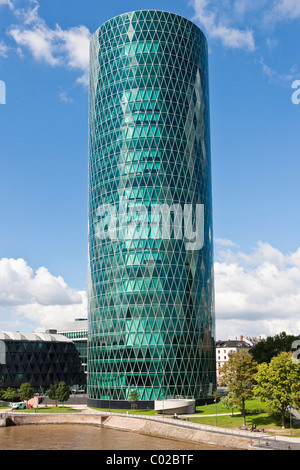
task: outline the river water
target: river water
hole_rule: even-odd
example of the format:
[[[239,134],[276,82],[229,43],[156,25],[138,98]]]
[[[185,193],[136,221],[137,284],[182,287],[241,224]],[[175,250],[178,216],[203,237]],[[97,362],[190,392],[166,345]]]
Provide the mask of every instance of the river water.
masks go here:
[[[227,450],[219,446],[213,446],[200,443],[183,442],[176,440],[147,436],[131,432],[108,429],[85,425],[58,425],[23,425],[0,428],[0,450],[191,450],[195,451],[200,450]]]

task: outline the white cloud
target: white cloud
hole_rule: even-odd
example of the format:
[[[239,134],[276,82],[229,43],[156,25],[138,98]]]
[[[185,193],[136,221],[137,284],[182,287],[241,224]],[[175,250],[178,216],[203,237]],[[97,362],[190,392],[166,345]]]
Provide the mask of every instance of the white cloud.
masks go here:
[[[85,291],[80,291],[72,289],[67,285],[61,276],[53,276],[45,267],[41,267],[35,271],[29,266],[24,259],[14,259],[2,258],[0,261],[0,305],[2,313],[6,308],[12,317],[22,317],[28,319],[45,328],[54,323],[71,320],[78,316],[87,316],[87,296]]]
[[[261,64],[263,73],[266,77],[267,76],[270,82],[275,82],[281,85],[290,85],[292,81],[298,78],[299,76],[296,65],[293,65],[290,69],[289,73],[284,74],[280,74],[279,72],[272,68],[267,64],[266,64],[265,60],[262,56],[258,62]]]
[[[3,57],[7,57],[8,49],[7,45],[1,40],[0,41],[0,56]]]
[[[269,4],[269,0],[233,0],[232,7],[232,12],[234,15],[235,19],[240,21],[242,20],[244,21],[246,17],[250,14],[256,13],[257,11],[262,9],[268,2]],[[229,4],[230,6],[230,1]]]
[[[37,325],[35,330],[43,331],[63,322],[74,321],[75,318],[87,318],[87,301],[86,292],[81,293],[82,300],[80,304],[60,305],[44,305],[42,306],[38,303],[34,303],[15,307],[15,315],[19,318],[19,322],[22,317],[32,322]]]
[[[12,37],[19,47],[28,49],[37,61],[43,61],[51,66],[66,66],[69,68],[80,72],[80,76],[77,81],[85,86],[88,85],[89,63],[89,45],[91,34],[87,27],[81,25],[64,30],[57,24],[53,29],[48,26],[42,18],[40,18],[38,13],[39,5],[35,1],[35,6],[26,10],[17,10],[16,14],[20,20],[20,24],[12,26],[9,30],[9,35]]]
[[[300,18],[300,4],[299,0],[275,0],[275,4],[273,9],[271,9],[270,14],[270,18],[271,18],[275,21],[293,20],[299,18]]]
[[[259,52],[260,56],[264,53],[262,48],[266,48],[269,56],[278,45],[278,41],[276,37],[276,27],[284,22],[288,23],[300,19],[300,0],[190,0],[190,5],[194,11],[194,15],[193,20],[200,25],[200,26],[211,41],[218,40],[226,49],[241,50],[245,50],[249,52]],[[291,64],[288,71],[283,73],[266,63],[264,57],[255,57],[255,62],[260,65],[264,76],[271,82],[281,86],[289,86],[292,81],[298,78],[297,65]]]
[[[300,4],[299,0],[190,0],[190,4],[194,10],[194,20],[204,28],[206,33],[209,38],[220,40],[223,45],[228,48],[239,49],[245,49],[251,51],[256,51],[255,36],[260,37],[267,36],[269,44],[276,44],[276,39],[270,37],[270,33],[278,23],[296,20],[300,18]]]
[[[68,95],[66,91],[59,93],[59,97],[61,101],[67,104],[72,103],[73,103],[73,99],[70,97]]]
[[[74,27],[67,30],[62,30],[58,25],[56,28],[56,35],[57,39],[61,42],[60,47],[63,53],[65,53],[68,61],[68,66],[73,69],[77,69],[83,72],[83,74],[79,80],[82,84],[88,85],[89,62],[89,46],[91,35],[87,27],[83,26]]]
[[[52,66],[58,65],[60,62],[59,58],[53,56],[53,50],[54,32],[43,25],[37,25],[31,30],[20,27],[12,27],[9,33],[13,38],[18,45],[23,47],[27,47],[33,55],[36,60],[43,61]]]
[[[231,25],[229,21],[229,16],[224,8],[217,6],[212,0],[192,0],[191,3],[195,12],[194,20],[198,22],[204,27],[207,34],[210,38],[221,40],[221,41],[225,47],[236,49],[246,49],[252,51],[255,49],[255,43],[253,33],[250,29],[240,29]]]
[[[237,245],[229,240],[217,240],[216,244],[217,248],[215,258],[215,298],[217,339],[227,339],[241,335],[258,336],[262,334],[274,335],[282,331],[296,335],[300,335],[300,248],[294,252],[286,254],[267,243],[259,242],[250,253],[242,252]],[[78,317],[87,317],[87,292],[71,289],[61,276],[54,276],[43,266],[35,271],[22,259],[1,258],[0,263],[0,313],[7,311],[1,315],[0,327],[9,320],[12,327],[30,321],[40,329],[45,329],[63,321],[71,321]]]
[[[15,8],[14,7],[14,6],[11,0],[0,0],[0,7],[6,5],[11,9]]]
[[[218,336],[237,336],[241,334],[258,335],[263,333],[272,335],[284,330],[296,335],[300,334],[300,248],[294,253],[284,254],[269,244],[259,242],[250,254],[230,248],[218,251],[216,255],[215,272],[216,310],[217,328]]]
[[[215,245],[225,247],[237,247],[238,245],[232,241],[227,239],[225,239],[215,238],[214,243],[215,241]]]

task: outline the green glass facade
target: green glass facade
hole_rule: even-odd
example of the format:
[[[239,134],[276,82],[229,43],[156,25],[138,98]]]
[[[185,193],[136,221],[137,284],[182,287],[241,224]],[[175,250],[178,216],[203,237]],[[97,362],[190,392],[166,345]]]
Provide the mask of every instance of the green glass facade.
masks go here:
[[[103,24],[92,37],[90,53],[89,152],[89,307],[88,330],[88,403],[100,403],[105,400],[126,401],[129,391],[137,389],[143,402],[179,396],[193,398],[207,397],[215,389],[214,300],[211,177],[207,45],[204,35],[196,25],[182,17],[168,12],[149,10],[122,14]],[[202,228],[203,242],[197,250],[182,235],[183,219],[172,218],[174,205],[185,213],[185,205],[190,207],[194,228],[197,205],[203,207]],[[153,216],[152,209],[164,205],[170,208],[171,231],[168,238],[163,233],[162,216],[158,219]],[[146,209],[147,213],[135,210],[137,206]]]

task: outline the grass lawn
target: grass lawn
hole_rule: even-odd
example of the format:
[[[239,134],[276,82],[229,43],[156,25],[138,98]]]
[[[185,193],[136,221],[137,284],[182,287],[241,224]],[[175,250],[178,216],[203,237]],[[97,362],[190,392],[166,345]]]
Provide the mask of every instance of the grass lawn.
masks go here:
[[[201,406],[196,407],[196,414],[201,414],[205,415],[210,414],[215,415],[216,413],[216,407],[217,409],[217,414],[232,413],[232,412],[236,413],[241,411],[237,408],[232,409],[228,409],[224,408],[220,402],[218,402],[217,405],[213,404]],[[246,401],[246,410],[254,412],[254,411],[258,410],[262,412],[266,410],[266,405],[261,402],[257,399],[251,399]]]
[[[282,430],[280,421],[270,416],[266,413],[259,414],[246,414],[246,425],[250,429],[253,423],[258,428],[264,428],[264,431],[271,434],[275,434],[285,436],[291,436],[289,419],[286,422],[286,428]],[[221,427],[232,428],[239,428],[243,423],[243,419],[241,415],[217,416],[217,425],[216,422],[216,416],[206,417],[191,417],[189,421],[197,423]],[[293,424],[292,431],[292,437],[300,437],[300,427]]]
[[[17,410],[13,411],[16,413],[18,412],[35,413],[68,413],[81,412],[81,410],[70,408],[72,407],[66,406],[40,406],[37,408],[31,408],[27,409]],[[11,409],[10,407],[9,410]]]
[[[243,425],[243,419],[241,414],[237,414],[233,415],[216,415],[212,415],[209,417],[190,417],[189,421],[197,423],[205,424],[215,426],[231,428],[237,428]],[[274,423],[274,420],[266,413],[262,413],[260,414],[246,415],[246,426],[251,427],[253,423],[260,428],[262,427],[266,429],[266,426]]]
[[[243,419],[239,409],[230,410],[224,409],[219,402],[217,405],[217,417],[216,414],[216,408],[215,404],[202,406],[196,408],[196,414],[188,420],[192,422],[209,425],[230,428],[237,428],[243,425]],[[286,421],[286,429],[281,429],[281,421],[269,415],[266,411],[266,404],[263,403],[256,399],[246,400],[246,425],[250,428],[254,423],[259,429],[264,428],[264,432],[286,436],[290,436],[290,423],[288,418]],[[292,437],[300,437],[300,427],[293,424],[292,433]],[[221,416],[225,413],[231,413],[229,415]],[[210,417],[203,416],[210,414]],[[240,414],[231,414],[232,412]]]
[[[151,415],[156,415],[158,411],[152,410],[143,409],[139,410],[130,410],[118,409],[100,408],[94,408],[94,407],[90,409],[92,409],[100,411],[116,413],[131,414]]]

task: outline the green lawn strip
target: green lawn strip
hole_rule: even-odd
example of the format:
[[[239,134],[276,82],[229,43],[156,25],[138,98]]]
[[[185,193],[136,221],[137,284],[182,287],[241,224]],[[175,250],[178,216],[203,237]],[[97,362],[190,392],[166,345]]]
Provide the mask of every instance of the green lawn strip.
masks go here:
[[[139,410],[131,410],[119,409],[99,408],[92,407],[91,409],[93,409],[99,411],[114,413],[131,414],[151,415],[156,415],[158,411],[152,410],[143,409]]]
[[[162,413],[159,413],[155,410],[149,410],[145,409],[139,410],[114,409],[105,408],[91,408],[99,411],[120,413],[127,414],[125,413],[131,414],[154,415],[162,416]],[[195,414],[200,416],[203,415],[211,415],[215,416],[216,408],[215,404],[211,404],[209,405],[205,405],[196,407]],[[253,399],[251,400],[247,400],[246,407],[247,411],[259,410],[260,411],[265,411],[266,406],[258,400]],[[232,411],[235,413],[240,413],[240,410],[237,408],[233,409],[225,409],[221,403],[217,403],[217,414],[232,413]],[[170,417],[171,415],[165,414],[165,417]]]
[[[231,428],[237,428],[243,425],[243,419],[241,414],[236,414],[234,415],[217,415],[212,415],[208,417],[190,417],[189,421],[196,423],[222,427]],[[267,413],[260,414],[246,415],[246,424],[250,429],[253,424],[260,428],[263,427],[265,428],[267,424],[272,424],[273,420],[269,417]]]
[[[81,412],[81,410],[70,408],[72,407],[64,406],[41,406],[37,408],[30,408],[22,410],[15,410],[14,412],[38,413],[72,413]]]
[[[197,406],[196,409],[195,413],[197,414],[208,415],[208,414],[215,415],[216,413],[216,408],[217,410],[217,414],[232,413],[232,412],[236,413],[241,411],[239,408],[229,409],[224,408],[220,402],[219,403],[218,401],[217,406],[214,404],[205,405],[201,406]],[[246,410],[249,411],[260,411],[262,412],[266,410],[266,405],[261,402],[257,399],[251,399],[246,401]]]

